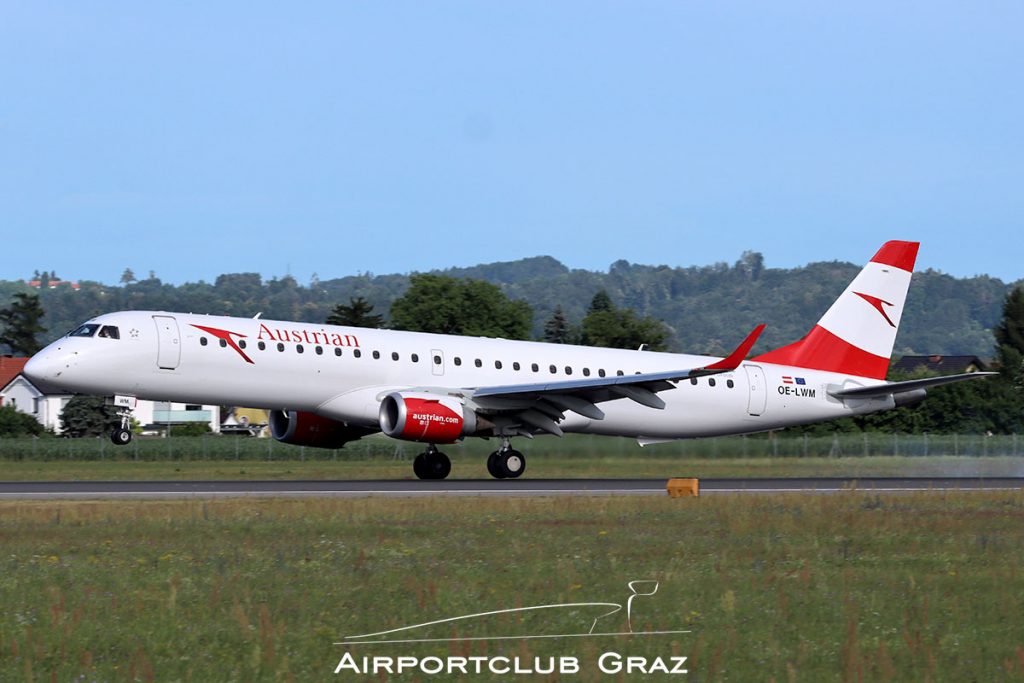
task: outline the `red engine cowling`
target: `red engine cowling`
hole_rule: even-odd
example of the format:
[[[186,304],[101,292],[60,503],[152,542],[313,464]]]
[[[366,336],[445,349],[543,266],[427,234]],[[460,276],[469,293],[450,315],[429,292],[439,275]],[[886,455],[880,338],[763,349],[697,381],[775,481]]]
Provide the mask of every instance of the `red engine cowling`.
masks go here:
[[[463,436],[477,432],[477,415],[471,410],[467,409],[461,400],[454,397],[422,392],[395,392],[385,396],[381,403],[379,417],[381,429],[386,435],[399,439],[435,443],[451,443]]]
[[[326,448],[340,448],[347,442],[355,440],[372,432],[373,430],[352,426],[308,412],[273,410],[269,412],[269,425],[272,437],[286,444]]]

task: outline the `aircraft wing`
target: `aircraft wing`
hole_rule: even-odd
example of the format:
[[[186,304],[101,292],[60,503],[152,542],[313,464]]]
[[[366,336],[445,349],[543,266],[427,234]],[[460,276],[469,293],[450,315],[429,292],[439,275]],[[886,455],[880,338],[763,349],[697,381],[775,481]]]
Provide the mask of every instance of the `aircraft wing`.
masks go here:
[[[624,398],[655,409],[664,409],[665,403],[656,393],[676,387],[672,382],[733,371],[742,363],[765,327],[763,323],[755,328],[729,356],[706,366],[659,372],[550,382],[469,388],[465,390],[466,397],[479,412],[502,421],[511,429],[519,428],[521,435],[530,436],[536,430],[562,435],[558,422],[564,419],[566,409],[595,420],[604,419],[604,413],[597,407],[597,403]]]
[[[840,398],[862,399],[882,397],[890,395],[925,389],[936,386],[963,381],[982,378],[998,374],[994,372],[975,372],[961,374],[927,378],[897,382],[892,382],[875,386],[856,388],[830,392],[833,397]]]

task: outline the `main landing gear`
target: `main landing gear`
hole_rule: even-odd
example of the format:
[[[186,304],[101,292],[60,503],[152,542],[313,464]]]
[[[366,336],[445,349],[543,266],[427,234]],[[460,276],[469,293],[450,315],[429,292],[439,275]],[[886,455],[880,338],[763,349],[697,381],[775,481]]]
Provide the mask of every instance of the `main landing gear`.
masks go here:
[[[446,478],[451,470],[451,464],[449,458],[443,453],[438,450],[432,443],[425,452],[418,455],[414,460],[413,466],[414,472],[419,479],[430,480],[438,480]]]
[[[110,432],[110,439],[115,445],[122,446],[129,444],[132,440],[132,433],[130,427],[131,410],[126,408],[118,411],[118,415],[121,419],[121,425]]]
[[[526,469],[526,459],[522,453],[511,448],[509,441],[507,437],[499,450],[490,454],[487,461],[487,468],[492,477],[497,479],[510,478],[518,478]]]

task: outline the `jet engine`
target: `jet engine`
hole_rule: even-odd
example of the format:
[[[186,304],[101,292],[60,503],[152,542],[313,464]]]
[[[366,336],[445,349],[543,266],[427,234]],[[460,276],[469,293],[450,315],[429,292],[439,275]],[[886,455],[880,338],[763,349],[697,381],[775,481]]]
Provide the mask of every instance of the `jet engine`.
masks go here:
[[[355,440],[370,433],[374,430],[350,426],[344,423],[307,412],[278,410],[271,410],[269,414],[269,425],[272,437],[286,444],[324,448],[340,448],[347,442]]]
[[[384,397],[380,406],[379,418],[381,430],[389,436],[399,439],[432,443],[452,443],[461,437],[477,431],[478,421],[476,413],[467,407],[460,398],[424,392],[394,392]]]

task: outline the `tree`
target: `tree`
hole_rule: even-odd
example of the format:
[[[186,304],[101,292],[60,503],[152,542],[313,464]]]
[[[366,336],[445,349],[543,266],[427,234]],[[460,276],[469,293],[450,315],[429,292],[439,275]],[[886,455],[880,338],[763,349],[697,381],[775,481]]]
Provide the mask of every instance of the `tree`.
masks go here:
[[[564,315],[563,308],[559,305],[555,309],[554,313],[545,324],[543,338],[545,342],[563,344],[571,343],[574,335]]]
[[[342,304],[336,305],[326,320],[326,324],[333,325],[369,328],[383,328],[383,316],[379,314],[372,314],[374,306],[370,304],[362,297],[350,298],[348,305]]]
[[[15,301],[11,306],[5,309],[0,309],[0,326],[3,330],[0,334],[0,345],[6,345],[14,354],[30,356],[39,351],[43,347],[36,339],[37,335],[47,332],[40,322],[44,314],[38,295],[22,293],[14,294]]]
[[[0,438],[38,435],[43,432],[43,427],[37,420],[30,415],[20,412],[12,405],[0,406]]]
[[[474,336],[499,337],[510,339],[528,339],[532,324],[532,309],[525,301],[509,299],[496,285],[478,280],[460,279],[434,274],[418,274],[410,277],[411,285],[405,294],[394,301],[391,308],[392,325],[395,329]]]
[[[582,322],[581,339],[584,345],[615,348],[636,349],[643,345],[649,350],[658,351],[665,350],[671,332],[665,324],[652,317],[639,318],[632,309],[615,307],[606,291],[601,289],[593,298],[588,313]]]
[[[613,310],[614,306],[608,293],[605,289],[600,289],[594,296],[588,310],[588,314],[603,311],[609,311]]]
[[[1024,389],[1024,287],[1018,286],[1007,295],[1004,303],[1002,321],[995,327],[994,332],[1002,376],[1019,389]]]
[[[74,396],[65,406],[60,416],[60,420],[63,434],[74,437],[106,435],[121,424],[121,418],[117,415],[114,406],[106,405],[104,397],[82,396]]]
[[[137,280],[131,268],[126,268],[122,274],[120,280],[121,284],[129,284]]]

